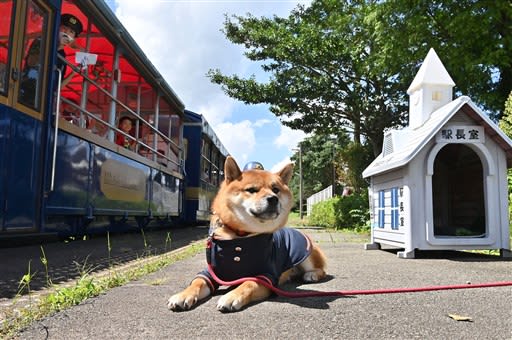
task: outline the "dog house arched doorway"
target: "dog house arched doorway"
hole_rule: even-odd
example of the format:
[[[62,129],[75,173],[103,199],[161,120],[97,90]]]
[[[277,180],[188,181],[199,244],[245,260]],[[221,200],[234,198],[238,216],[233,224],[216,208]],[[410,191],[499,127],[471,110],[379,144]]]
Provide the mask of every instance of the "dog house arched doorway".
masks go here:
[[[446,144],[437,154],[435,159],[432,180],[432,200],[434,232],[434,237],[486,237],[486,219],[484,185],[484,172],[482,162],[478,154],[471,148],[464,144]]]

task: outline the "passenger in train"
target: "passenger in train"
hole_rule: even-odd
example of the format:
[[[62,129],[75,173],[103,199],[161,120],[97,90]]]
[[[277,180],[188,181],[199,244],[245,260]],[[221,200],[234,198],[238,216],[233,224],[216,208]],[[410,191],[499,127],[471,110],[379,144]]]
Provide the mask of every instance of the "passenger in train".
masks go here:
[[[2,93],[6,91],[7,78],[7,62],[8,50],[9,46],[8,44],[8,40],[0,40],[0,93]]]
[[[37,37],[31,42],[23,62],[23,70],[21,74],[19,97],[19,101],[24,104],[29,106],[34,107],[35,103],[37,89],[41,86],[39,77],[41,60],[41,38]]]
[[[135,142],[134,140],[120,133],[117,133],[115,141],[116,144],[121,146],[127,149],[134,150]],[[132,136],[133,122],[128,116],[124,116],[120,118],[118,128],[125,133]]]
[[[78,36],[83,30],[82,24],[77,17],[70,14],[63,14],[61,17],[61,24],[59,30],[59,44],[57,52],[62,58],[66,59],[66,54],[64,49],[66,46],[70,47],[74,49],[81,49],[77,44],[76,46],[75,40]],[[60,58],[57,58],[56,67],[61,70],[63,78],[64,77],[67,67],[66,63]],[[67,77],[62,79],[62,87],[68,84],[74,75],[75,73],[73,70]]]
[[[41,86],[40,71],[43,56],[42,53],[42,44],[41,37],[37,37],[31,42],[24,59],[23,70],[21,74],[21,78],[19,98],[19,101],[34,108],[37,91]],[[61,17],[61,22],[59,38],[59,44],[57,53],[64,58],[66,57],[64,46],[75,48],[79,47],[74,43],[74,39],[82,32],[82,24],[76,17],[70,14],[63,14]],[[56,65],[62,72],[63,78],[66,71],[66,63],[58,57]],[[67,77],[62,79],[62,86],[64,86],[73,78],[74,71]]]
[[[80,124],[80,115],[77,111],[76,107],[71,104],[66,102],[62,102],[61,117],[73,124],[78,125]],[[76,101],[72,100],[73,103],[78,106],[78,102],[77,104]]]
[[[141,120],[139,120],[139,141],[150,147],[153,147],[154,134],[149,126]],[[139,154],[140,154],[146,157],[150,155],[151,154],[150,150],[146,147],[142,145],[140,145],[138,150]],[[148,123],[152,125],[154,124],[153,120],[149,119]]]

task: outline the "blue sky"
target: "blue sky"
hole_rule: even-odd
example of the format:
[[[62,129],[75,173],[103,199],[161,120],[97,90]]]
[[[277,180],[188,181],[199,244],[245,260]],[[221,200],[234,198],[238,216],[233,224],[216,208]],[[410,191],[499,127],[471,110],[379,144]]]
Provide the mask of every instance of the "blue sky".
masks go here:
[[[108,0],[108,4],[148,57],[184,103],[187,109],[204,115],[212,126],[227,149],[241,166],[250,161],[260,161],[267,170],[276,170],[289,161],[292,151],[305,136],[301,131],[294,131],[284,127],[265,105],[246,105],[230,98],[224,94],[219,86],[211,83],[205,75],[209,69],[219,69],[226,75],[236,74],[245,78],[254,74],[260,80],[265,80],[267,76],[258,65],[243,56],[243,48],[228,41],[221,31],[225,19],[224,15],[245,15],[249,13],[257,17],[288,16],[291,10],[301,3],[307,5],[311,1],[263,1],[250,0],[230,1],[203,1],[125,0]]]

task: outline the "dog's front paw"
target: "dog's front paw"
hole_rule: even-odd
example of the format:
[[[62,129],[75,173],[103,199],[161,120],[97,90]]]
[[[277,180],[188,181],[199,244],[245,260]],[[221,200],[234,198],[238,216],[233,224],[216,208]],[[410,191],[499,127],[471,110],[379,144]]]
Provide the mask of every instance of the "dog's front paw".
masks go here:
[[[174,295],[169,298],[168,303],[167,305],[169,309],[175,311],[188,310],[192,308],[197,302],[198,301],[198,297],[199,296],[186,294],[187,293],[183,292]]]
[[[319,269],[318,268],[313,270],[305,272],[303,275],[303,281],[311,283],[320,281],[322,279],[326,276],[325,270]]]
[[[243,298],[244,297],[237,295],[239,294],[232,294],[233,292],[228,293],[228,294],[221,296],[217,304],[217,310],[221,311],[222,312],[232,312],[239,311],[246,303]]]

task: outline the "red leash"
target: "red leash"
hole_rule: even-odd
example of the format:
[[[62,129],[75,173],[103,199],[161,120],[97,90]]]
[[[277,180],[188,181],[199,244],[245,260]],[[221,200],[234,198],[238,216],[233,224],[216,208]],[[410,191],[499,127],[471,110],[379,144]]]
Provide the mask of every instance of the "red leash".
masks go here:
[[[256,282],[268,288],[278,295],[281,296],[294,298],[305,297],[334,296],[367,295],[386,294],[405,293],[446,290],[497,287],[508,286],[512,286],[512,281],[496,282],[473,284],[445,285],[409,288],[396,288],[384,289],[340,291],[322,291],[294,292],[286,291],[278,288],[269,283],[269,282],[258,277],[246,277],[231,281],[223,281],[215,274],[210,264],[208,264],[208,270],[210,274],[219,285],[229,286],[238,285],[246,281],[251,281]]]

